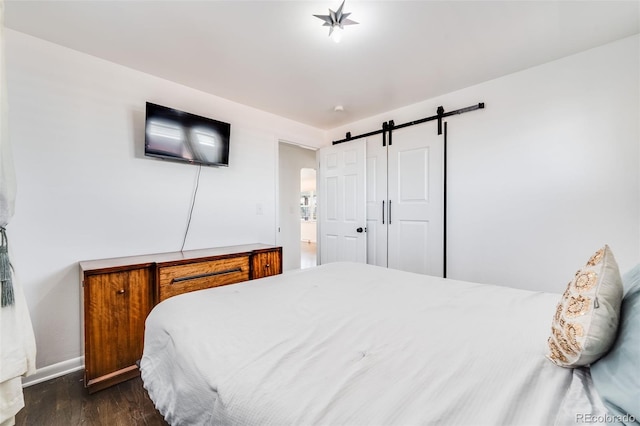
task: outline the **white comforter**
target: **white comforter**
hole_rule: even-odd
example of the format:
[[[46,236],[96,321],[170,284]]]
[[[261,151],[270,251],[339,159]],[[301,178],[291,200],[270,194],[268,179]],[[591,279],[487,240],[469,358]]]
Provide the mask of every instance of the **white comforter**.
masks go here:
[[[578,414],[600,414],[601,405],[591,390],[589,372],[559,368],[545,358],[546,342],[559,295],[533,292],[436,278],[359,264],[335,263],[259,280],[190,293],[168,299],[155,307],[147,319],[144,353],[141,364],[143,382],[158,410],[173,425],[551,425],[576,422]]]

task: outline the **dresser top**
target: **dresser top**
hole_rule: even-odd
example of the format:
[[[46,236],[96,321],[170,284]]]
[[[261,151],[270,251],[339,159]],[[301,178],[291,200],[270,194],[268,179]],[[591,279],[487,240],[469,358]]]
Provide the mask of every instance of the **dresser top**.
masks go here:
[[[142,266],[157,263],[163,263],[174,262],[184,260],[194,260],[220,256],[245,254],[263,250],[271,250],[277,248],[275,245],[259,244],[251,244],[191,250],[152,254],[83,261],[79,262],[80,267],[82,271],[98,270],[102,270],[121,267]]]

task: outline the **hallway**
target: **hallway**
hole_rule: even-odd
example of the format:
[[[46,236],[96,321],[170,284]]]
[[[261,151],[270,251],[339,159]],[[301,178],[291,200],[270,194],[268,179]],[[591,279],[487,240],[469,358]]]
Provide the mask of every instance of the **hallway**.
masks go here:
[[[316,251],[316,243],[303,241],[301,243],[301,269],[303,269],[316,266],[317,262]]]

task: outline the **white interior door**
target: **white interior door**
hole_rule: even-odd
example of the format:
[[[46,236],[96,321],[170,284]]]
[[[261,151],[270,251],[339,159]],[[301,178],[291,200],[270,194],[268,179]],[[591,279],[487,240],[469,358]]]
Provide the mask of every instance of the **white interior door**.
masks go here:
[[[367,138],[366,147],[366,208],[367,230],[367,263],[379,266],[387,267],[387,247],[388,243],[387,228],[388,219],[387,214],[388,199],[387,192],[387,147],[383,145],[383,138],[382,134]]]
[[[388,266],[391,268],[431,275],[442,276],[443,272],[443,135],[437,135],[437,122],[433,121],[392,131],[392,144],[388,148]]]
[[[319,244],[321,264],[338,261],[351,261],[365,263],[367,258],[367,242],[365,204],[365,178],[366,144],[364,138],[319,149],[319,177],[318,181],[320,233]]]

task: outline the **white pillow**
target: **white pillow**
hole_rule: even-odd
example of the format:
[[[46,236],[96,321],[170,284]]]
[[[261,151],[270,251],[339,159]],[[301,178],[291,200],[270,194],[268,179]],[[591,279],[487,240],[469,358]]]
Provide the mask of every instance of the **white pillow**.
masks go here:
[[[592,256],[584,267],[577,271],[574,277],[567,287],[557,307],[552,324],[552,333],[548,340],[549,352],[546,356],[557,365],[571,368],[588,365],[605,355],[614,342],[618,325],[623,291],[622,281],[616,261],[609,247],[606,245]]]

